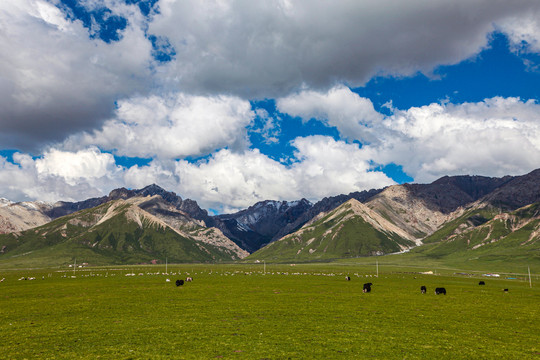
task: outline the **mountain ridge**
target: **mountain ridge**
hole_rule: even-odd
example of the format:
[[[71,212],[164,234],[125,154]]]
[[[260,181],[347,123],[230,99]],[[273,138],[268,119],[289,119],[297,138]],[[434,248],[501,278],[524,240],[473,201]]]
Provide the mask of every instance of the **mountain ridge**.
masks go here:
[[[85,209],[56,219],[46,224],[20,232],[0,235],[1,253],[3,258],[13,258],[23,255],[30,260],[54,249],[60,253],[84,254],[82,258],[93,259],[94,263],[101,264],[146,262],[167,257],[173,261],[189,262],[194,261],[227,261],[240,259],[248,255],[246,251],[239,248],[217,229],[209,229],[189,219],[176,225],[167,223],[167,219],[162,219],[142,208],[145,204],[161,202],[165,208],[167,203],[159,195],[112,200],[89,209]]]
[[[483,176],[445,176],[429,184],[411,184],[393,185],[385,188],[339,195],[322,199],[314,204],[305,199],[290,201],[264,200],[235,213],[209,216],[207,211],[199,207],[195,200],[185,199],[154,184],[135,190],[123,188],[114,189],[107,196],[89,199],[79,202],[59,202],[52,204],[34,202],[16,203],[5,200],[0,201],[0,226],[4,220],[4,232],[17,232],[42,222],[58,219],[60,215],[93,208],[111,201],[139,198],[148,198],[137,206],[164,221],[166,225],[189,232],[188,228],[197,229],[203,239],[209,233],[215,233],[233,242],[239,247],[252,253],[261,248],[293,233],[323,214],[333,210],[352,199],[357,200],[392,224],[398,227],[408,235],[401,237],[420,245],[424,240],[428,242],[436,238],[438,242],[442,237],[433,235],[444,231],[451,232],[456,230],[449,227],[454,222],[462,228],[480,225],[491,220],[493,216],[492,212],[483,209],[496,209],[500,212],[512,211],[540,200],[540,168],[522,176],[487,177]],[[28,222],[16,227],[6,217],[2,218],[2,209],[12,207],[29,210],[45,215],[35,223]],[[361,220],[368,223],[370,216]]]

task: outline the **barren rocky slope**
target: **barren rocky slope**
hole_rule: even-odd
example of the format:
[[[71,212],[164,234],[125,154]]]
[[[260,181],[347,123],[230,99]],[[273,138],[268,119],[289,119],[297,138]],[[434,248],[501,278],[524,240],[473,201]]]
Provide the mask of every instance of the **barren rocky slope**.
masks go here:
[[[45,224],[51,220],[51,218],[44,214],[50,206],[44,203],[36,202],[25,202],[15,203],[5,199],[0,199],[0,234],[21,231]]]
[[[369,200],[366,204],[371,210],[377,213],[385,218],[393,224],[401,229],[412,237],[418,245],[421,244],[421,239],[439,229],[443,224],[459,215],[462,209],[458,209],[452,213],[446,213],[435,209],[424,199],[415,195],[409,186],[394,185],[389,187]]]

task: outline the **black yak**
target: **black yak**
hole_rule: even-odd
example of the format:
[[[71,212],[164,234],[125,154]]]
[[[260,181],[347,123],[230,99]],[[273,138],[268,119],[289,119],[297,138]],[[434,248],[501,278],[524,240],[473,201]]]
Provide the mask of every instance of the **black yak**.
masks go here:
[[[425,294],[427,290],[426,286],[421,286],[420,290],[421,288],[421,293],[424,294]]]
[[[371,283],[365,283],[363,286],[363,291],[364,293],[371,292],[371,285],[374,285]]]
[[[435,290],[435,294],[440,295],[438,294],[442,294],[446,295],[446,289],[444,288],[436,288]]]
[[[176,280],[176,286],[180,286],[184,284],[184,280],[178,279],[180,280]]]
[[[485,282],[484,281],[480,281],[479,284],[480,285],[485,285]]]

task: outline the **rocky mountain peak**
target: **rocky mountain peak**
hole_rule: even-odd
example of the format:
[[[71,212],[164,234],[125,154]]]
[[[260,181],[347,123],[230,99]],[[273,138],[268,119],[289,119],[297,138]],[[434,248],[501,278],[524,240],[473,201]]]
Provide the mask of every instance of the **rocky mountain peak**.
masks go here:
[[[110,192],[108,196],[108,198],[112,200],[123,199],[127,199],[134,196],[134,192],[133,190],[129,190],[123,187],[121,188],[115,189]]]
[[[166,191],[166,190],[155,184],[151,184],[139,190],[136,190],[136,194],[139,196],[150,196],[159,195],[163,197],[165,199],[167,199],[178,202],[183,200],[173,192]]]
[[[108,196],[98,198],[94,198],[78,202],[57,202],[46,214],[52,218],[56,218],[70,214],[74,212],[100,205],[112,200],[126,200],[138,196],[143,197],[159,195],[164,201],[178,209],[183,211],[198,220],[209,222],[208,214],[205,210],[201,209],[195,201],[188,199],[184,200],[173,192],[167,191],[154,183],[141,189],[130,190],[123,187],[111,191]]]

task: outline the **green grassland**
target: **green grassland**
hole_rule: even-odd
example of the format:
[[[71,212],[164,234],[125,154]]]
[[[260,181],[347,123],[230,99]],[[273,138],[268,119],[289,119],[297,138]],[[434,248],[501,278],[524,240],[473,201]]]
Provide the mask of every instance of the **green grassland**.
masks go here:
[[[333,359],[538,359],[540,355],[540,280],[534,274],[532,289],[524,276],[485,278],[486,286],[478,286],[480,276],[458,275],[448,268],[437,271],[437,275],[422,275],[417,272],[430,269],[390,263],[396,257],[379,257],[379,277],[375,277],[374,258],[365,263],[344,260],[340,263],[291,264],[169,265],[165,276],[165,266],[135,266],[76,269],[10,270],[0,269],[0,301],[0,357],[7,359]],[[177,288],[173,281],[192,276],[194,281]],[[448,292],[447,296],[433,294],[433,288],[444,285]],[[361,285],[366,282],[374,283],[372,293],[364,294]],[[420,294],[420,285],[428,286],[428,294]],[[34,276],[36,280],[17,280]],[[344,280],[348,274],[352,281]]]

